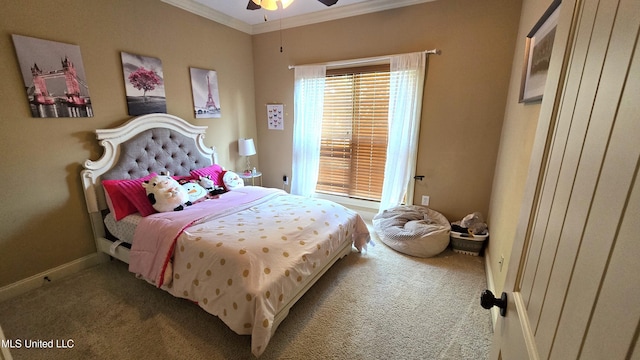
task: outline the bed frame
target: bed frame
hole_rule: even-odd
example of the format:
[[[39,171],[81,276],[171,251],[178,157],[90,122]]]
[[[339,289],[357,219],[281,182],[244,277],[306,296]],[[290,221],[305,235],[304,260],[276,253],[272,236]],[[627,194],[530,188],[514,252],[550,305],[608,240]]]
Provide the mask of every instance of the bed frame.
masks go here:
[[[189,175],[189,170],[217,163],[217,155],[214,147],[208,147],[203,143],[207,126],[195,126],[176,116],[165,114],[150,114],[131,119],[122,125],[112,129],[99,129],[95,131],[99,144],[105,149],[102,157],[96,161],[86,160],[84,164],[85,169],[81,171],[81,179],[97,249],[99,254],[105,254],[101,260],[107,260],[111,256],[129,264],[129,249],[108,238],[105,229],[103,218],[108,209],[103,188],[101,184],[102,179],[119,177],[116,173],[109,177],[110,172],[117,168],[122,179],[128,178],[133,179],[142,177],[154,172],[158,173],[170,171],[172,175]],[[141,158],[141,154],[129,155],[136,143],[145,143],[140,141],[147,134],[159,147],[166,143],[180,143],[180,149],[183,153],[174,155],[176,161],[181,162],[197,153],[198,162],[187,167],[173,166],[171,157],[165,158],[163,162],[151,162]],[[168,131],[156,137],[153,133],[157,129],[167,129]]]
[[[112,129],[99,129],[95,131],[99,144],[105,149],[102,157],[96,161],[86,160],[80,174],[97,250],[103,262],[112,257],[129,264],[129,249],[118,242],[108,238],[103,219],[108,209],[101,180],[111,178],[122,179],[129,178],[133,179],[145,176],[152,172],[160,173],[170,171],[172,175],[189,175],[190,170],[218,163],[215,147],[208,147],[203,143],[207,126],[195,126],[176,116],[165,114],[150,114],[131,119],[122,125]],[[273,333],[295,303],[336,261],[352,252],[352,247],[350,241],[345,241],[344,245],[328,262],[325,266],[318,268],[316,274],[309,276],[301,286],[301,291],[290,300],[275,317],[272,329]],[[176,152],[157,160],[150,160],[140,153],[139,148],[148,146],[163,147],[166,143]]]

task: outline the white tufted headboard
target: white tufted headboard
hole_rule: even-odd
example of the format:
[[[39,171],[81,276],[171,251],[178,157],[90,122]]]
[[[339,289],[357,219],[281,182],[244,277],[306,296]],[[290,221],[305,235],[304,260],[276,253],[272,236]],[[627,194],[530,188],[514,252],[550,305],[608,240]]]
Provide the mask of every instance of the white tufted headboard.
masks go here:
[[[167,128],[151,128],[136,135],[120,145],[119,157],[113,167],[102,175],[102,179],[134,179],[146,176],[152,172],[161,173],[169,172],[173,175],[188,175],[191,170],[211,165],[211,158],[201,154],[193,139],[178,132]]]
[[[166,114],[150,114],[131,119],[121,126],[111,129],[101,129],[95,130],[98,142],[105,149],[102,157],[96,161],[86,160],[81,175],[81,179],[88,211],[90,215],[98,249],[109,244],[100,244],[106,241],[102,217],[102,210],[107,209],[104,193],[101,182],[102,179],[136,179],[154,172],[158,173],[169,172],[173,175],[188,175],[191,170],[217,163],[215,147],[206,147],[203,141],[207,127],[193,125],[178,117]]]

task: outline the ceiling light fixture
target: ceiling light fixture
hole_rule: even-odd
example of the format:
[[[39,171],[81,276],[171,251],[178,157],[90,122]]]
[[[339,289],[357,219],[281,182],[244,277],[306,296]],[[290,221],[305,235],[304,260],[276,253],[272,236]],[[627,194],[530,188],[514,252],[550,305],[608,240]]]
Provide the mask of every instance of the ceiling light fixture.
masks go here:
[[[287,8],[293,1],[294,0],[251,0],[253,3],[264,9],[269,10],[276,10],[280,7],[283,9]]]
[[[288,7],[294,0],[248,0],[247,10],[257,10],[262,8],[273,11],[273,10],[284,9]],[[339,0],[317,0],[327,6],[331,6],[337,3]]]

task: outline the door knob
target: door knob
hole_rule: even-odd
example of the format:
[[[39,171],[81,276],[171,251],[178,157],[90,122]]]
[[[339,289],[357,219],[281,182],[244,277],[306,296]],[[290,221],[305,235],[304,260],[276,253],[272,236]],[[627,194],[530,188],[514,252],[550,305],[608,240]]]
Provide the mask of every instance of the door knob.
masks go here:
[[[493,293],[489,290],[484,290],[480,298],[481,302],[481,306],[486,309],[490,309],[494,306],[500,307],[500,315],[504,317],[506,315],[507,303],[507,294],[503,291],[500,299],[496,298]]]

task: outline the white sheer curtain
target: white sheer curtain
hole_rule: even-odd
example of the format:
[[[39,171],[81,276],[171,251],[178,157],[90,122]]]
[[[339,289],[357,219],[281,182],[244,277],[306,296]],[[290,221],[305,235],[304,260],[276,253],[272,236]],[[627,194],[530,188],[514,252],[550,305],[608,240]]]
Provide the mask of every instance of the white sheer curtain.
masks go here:
[[[294,72],[295,81],[294,90],[294,114],[293,137],[293,156],[291,186],[291,193],[304,196],[310,196],[314,194],[318,178],[324,97],[326,66],[296,66]]]
[[[426,62],[426,54],[423,52],[392,56],[390,60],[390,74],[389,123],[389,130],[387,152],[387,159],[385,167],[384,180],[379,212],[395,206],[400,205],[405,195],[412,176],[415,171],[419,130]],[[410,203],[413,199],[408,199]]]

